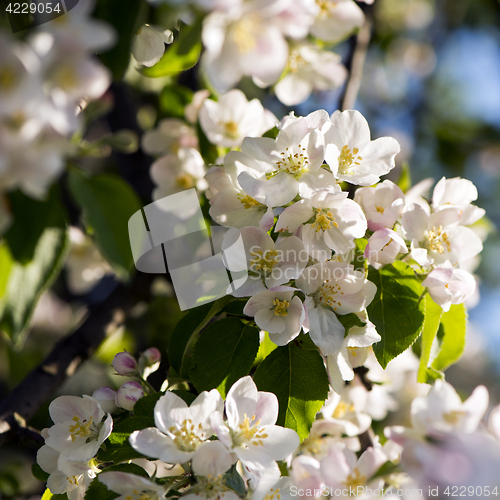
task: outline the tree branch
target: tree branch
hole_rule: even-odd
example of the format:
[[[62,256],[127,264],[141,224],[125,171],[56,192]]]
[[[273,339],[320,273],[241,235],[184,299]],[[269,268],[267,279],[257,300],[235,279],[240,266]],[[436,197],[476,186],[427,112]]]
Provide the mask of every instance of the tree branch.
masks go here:
[[[56,390],[85,360],[89,358],[106,336],[123,323],[129,310],[138,302],[148,298],[150,285],[156,275],[151,275],[138,273],[128,286],[121,284],[102,302],[89,308],[89,313],[83,324],[72,334],[57,343],[52,351],[43,362],[26,377],[9,395],[0,402],[0,445],[16,436],[21,428],[29,429],[24,425],[18,423],[32,418],[45,401],[47,401]]]
[[[366,56],[371,36],[372,27],[373,23],[372,18],[372,9],[365,9],[365,21],[357,36],[353,55],[350,66],[350,76],[346,86],[344,94],[341,100],[341,110],[352,109],[354,108],[361,83]]]

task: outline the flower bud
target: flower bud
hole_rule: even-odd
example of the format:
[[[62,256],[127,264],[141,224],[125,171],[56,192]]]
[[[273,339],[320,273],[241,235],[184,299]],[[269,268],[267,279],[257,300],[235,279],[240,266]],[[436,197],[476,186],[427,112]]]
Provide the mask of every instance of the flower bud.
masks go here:
[[[131,354],[126,351],[116,354],[113,360],[112,365],[118,374],[124,376],[129,376],[134,375],[137,371],[137,362],[135,358]]]
[[[160,367],[161,354],[159,350],[155,347],[151,347],[142,353],[139,358],[139,371],[145,379],[152,373],[156,371]]]
[[[113,413],[117,408],[115,401],[116,391],[108,386],[103,386],[93,391],[92,397],[98,401],[103,411],[107,413]]]
[[[120,407],[130,411],[134,408],[135,404],[138,400],[144,396],[144,392],[141,386],[138,382],[130,381],[125,383],[120,387],[116,393],[115,401],[116,405]]]

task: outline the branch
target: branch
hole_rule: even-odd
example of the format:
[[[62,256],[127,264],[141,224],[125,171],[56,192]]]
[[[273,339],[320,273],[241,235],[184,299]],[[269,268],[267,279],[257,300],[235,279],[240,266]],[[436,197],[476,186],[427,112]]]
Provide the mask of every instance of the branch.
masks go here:
[[[16,436],[21,428],[29,429],[22,422],[32,418],[38,410],[53,394],[64,381],[73,374],[82,363],[92,355],[104,338],[124,322],[128,311],[137,303],[148,298],[150,285],[155,275],[149,275],[138,273],[128,286],[121,284],[102,302],[89,308],[89,313],[85,321],[74,333],[57,343],[52,351],[43,362],[26,377],[9,395],[0,402],[0,445]]]
[[[350,76],[342,99],[341,100],[341,110],[352,109],[354,108],[361,83],[366,56],[371,36],[372,27],[373,23],[372,18],[372,9],[365,9],[365,21],[356,38],[356,42],[350,66]]]

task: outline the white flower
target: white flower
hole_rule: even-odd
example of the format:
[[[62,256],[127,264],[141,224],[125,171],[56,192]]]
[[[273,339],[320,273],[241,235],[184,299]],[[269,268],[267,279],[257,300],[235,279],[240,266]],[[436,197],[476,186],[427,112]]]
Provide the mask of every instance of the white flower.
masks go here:
[[[275,425],[278,415],[278,401],[276,396],[272,393],[258,391],[256,386],[251,377],[247,376],[241,379],[232,386],[226,397],[225,411],[227,416],[227,425],[223,423],[221,414],[213,414],[212,419],[212,424],[220,441],[225,445],[230,452],[235,454],[246,467],[259,469],[263,465],[272,467],[271,462],[286,459],[298,446],[300,441],[296,431]]]
[[[383,479],[372,480],[372,477],[386,461],[386,457],[379,448],[369,447],[358,459],[355,453],[349,449],[342,443],[335,443],[331,445],[328,456],[321,461],[321,472],[326,484],[334,489],[339,488],[356,488],[369,485],[370,488],[375,489],[383,484]]]
[[[485,210],[470,204],[478,198],[477,188],[471,181],[457,177],[458,178],[446,179],[444,176],[436,185],[433,192],[432,204],[435,211],[452,206],[458,208],[460,212],[460,225],[471,225],[485,215]]]
[[[259,292],[251,298],[246,304],[243,311],[246,315],[254,317],[256,323],[259,328],[269,333],[269,337],[271,341],[278,345],[285,345],[299,335],[305,318],[305,313],[303,305],[299,297],[293,295],[296,289],[288,287],[276,287],[271,290]]]
[[[351,0],[315,0],[320,8],[319,14],[311,29],[311,34],[325,41],[335,42],[340,40],[348,35],[355,29],[361,27],[365,19],[362,10]]]
[[[405,198],[401,189],[389,180],[386,180],[374,187],[359,188],[355,192],[354,199],[362,208],[366,216],[369,230],[374,231],[385,228],[391,229],[402,214],[405,202]]]
[[[280,4],[279,0],[270,0],[263,9],[259,1],[252,0],[245,2],[240,2],[239,6],[227,13],[214,11],[205,18],[202,33],[202,39],[205,49],[202,64],[211,83],[220,92],[224,92],[236,85],[242,76],[246,75],[255,77],[265,85],[269,85],[277,81],[286,65],[288,58],[288,46],[281,30],[276,23],[273,15],[274,6]]]
[[[209,141],[214,144],[231,148],[240,146],[245,137],[259,137],[268,130],[274,127],[277,119],[270,111],[265,110],[258,99],[247,100],[245,94],[238,89],[234,89],[220,97],[218,102],[209,99],[205,99],[199,111],[199,121],[202,128]]]
[[[236,262],[228,267],[235,270],[248,269],[248,279],[232,294],[237,297],[251,296],[258,292],[282,285],[299,276],[304,268],[308,261],[302,241],[294,236],[281,238],[275,243],[269,235],[264,230],[254,227],[246,227],[239,229],[246,254],[241,256],[241,262]],[[226,233],[230,244],[232,243],[230,233]],[[223,241],[223,250],[226,246],[226,236]]]
[[[151,155],[158,156],[169,154],[177,155],[181,148],[198,148],[198,140],[195,132],[192,127],[188,125],[182,120],[173,118],[167,118],[160,121],[156,129],[148,131],[142,136],[141,146],[144,152]]]
[[[422,266],[427,267],[433,264],[441,264],[448,260],[453,266],[475,256],[482,250],[482,243],[479,237],[469,228],[458,225],[460,216],[458,210],[454,207],[443,209],[429,215],[421,205],[411,203],[405,207],[402,219],[402,225],[406,236],[412,243],[411,254],[414,260]]]
[[[104,412],[112,413],[117,410],[117,406],[115,402],[116,392],[115,390],[108,386],[103,386],[93,391],[92,397],[98,401],[102,408]]]
[[[281,102],[288,106],[298,104],[306,100],[313,91],[322,91],[335,89],[343,84],[347,76],[347,71],[345,67],[341,62],[341,57],[330,51],[322,50],[314,45],[304,43],[293,48],[289,57],[288,67],[289,71],[283,79],[279,81],[275,88],[276,95]]]
[[[295,40],[302,40],[306,38],[311,27],[314,22],[316,17],[319,12],[319,7],[314,0],[287,0],[278,4],[279,11],[274,14],[274,21],[280,28],[284,35]]]
[[[165,51],[165,44],[171,44],[173,41],[173,33],[169,30],[164,30],[145,24],[139,30],[133,38],[132,45],[132,54],[139,63],[145,66],[150,67],[157,63],[162,57]]]
[[[354,184],[367,186],[377,183],[382,175],[389,173],[395,166],[395,156],[400,150],[399,144],[394,138],[384,137],[371,141],[369,126],[364,117],[357,110],[349,110],[342,112],[336,111],[331,118],[331,124],[326,124],[323,128],[326,147],[325,158],[336,178]]]
[[[301,200],[285,209],[278,219],[276,230],[281,231],[295,232],[302,224],[312,219],[313,221],[302,227],[302,238],[306,250],[310,256],[322,262],[330,259],[333,250],[338,254],[345,254],[351,249],[355,247],[354,239],[364,237],[367,227],[366,219],[359,205],[355,202],[347,198],[347,193],[332,193],[324,189],[309,200]]]
[[[296,286],[303,291],[306,296],[306,307],[309,319],[309,333],[313,341],[320,349],[324,356],[332,355],[339,352],[343,344],[345,329],[335,314],[343,315],[364,310],[376,294],[376,286],[365,278],[364,273],[354,270],[352,265],[341,262],[327,262],[313,265],[305,269],[301,276],[296,281]]]
[[[103,472],[99,476],[99,481],[105,484],[111,490],[119,494],[118,500],[158,500],[164,498],[166,491],[164,486],[157,484],[149,479],[135,474],[116,471]]]
[[[376,231],[373,234],[369,239],[366,247],[364,253],[365,258],[367,258],[370,264],[376,269],[380,268],[381,266],[390,264],[394,262],[399,254],[404,254],[408,253],[407,247],[402,237],[390,229],[384,228]]]
[[[67,494],[69,500],[83,500],[87,489],[90,484],[100,470],[96,465],[93,460],[80,462],[68,460],[68,456],[60,453],[47,445],[43,445],[38,451],[37,456],[37,462],[44,471],[50,474],[46,484],[52,494]]]
[[[198,121],[199,113],[200,109],[204,102],[210,95],[210,91],[205,89],[198,91],[194,93],[192,100],[189,104],[186,105],[184,114],[186,119],[189,123],[194,124]]]
[[[79,295],[87,293],[93,286],[107,274],[111,274],[113,272],[111,267],[104,259],[90,237],[86,236],[78,227],[70,226],[69,231],[70,247],[65,265],[67,270],[66,277],[68,286],[72,293]]]
[[[70,461],[87,461],[94,457],[100,446],[111,434],[113,423],[111,415],[104,413],[97,400],[85,394],[83,397],[69,396],[61,396],[55,399],[49,406],[49,413],[55,425],[47,429],[45,441],[46,445],[61,453]]]
[[[209,211],[210,215],[217,223],[227,227],[240,228],[246,226],[256,226],[267,231],[274,225],[274,217],[272,208],[247,194],[241,187],[237,178],[239,173],[245,168],[239,160],[241,153],[233,150],[224,157],[224,167],[211,167],[205,177],[209,185],[209,190],[207,194],[211,206]]]
[[[443,264],[433,269],[422,283],[423,287],[428,287],[428,291],[431,297],[436,303],[442,307],[445,312],[449,311],[452,304],[461,304],[474,294],[476,283],[474,277],[466,271],[454,268],[448,261]]]
[[[412,421],[414,430],[430,435],[437,433],[457,431],[469,433],[476,431],[480,421],[487,409],[489,398],[487,389],[483,386],[476,387],[468,399],[463,403],[455,390],[448,382],[437,379],[426,397],[419,397],[414,400],[411,407]]]
[[[310,131],[308,122],[303,118],[298,118],[282,129],[275,140],[268,138],[247,138],[242,142],[240,161],[246,168],[238,177],[238,181],[247,194],[273,207],[284,205],[293,200],[298,193],[304,197],[309,198],[312,192],[323,179],[320,174],[328,174],[326,170],[321,168],[324,158],[324,143],[322,134],[316,130]]]
[[[291,465],[290,476],[294,487],[308,491],[315,492],[313,495],[321,496],[322,489],[325,485],[320,469],[321,465],[318,459],[305,455],[299,455],[298,457],[294,458]]]
[[[222,415],[223,403],[219,393],[215,389],[209,392],[204,391],[197,397],[189,407],[183,400],[172,392],[168,391],[157,402],[154,410],[155,428],[147,428],[133,433],[130,437],[130,443],[136,450],[145,455],[154,458],[158,458],[167,463],[184,463],[192,459],[201,443],[209,439],[213,433],[210,423],[210,418],[215,414]]]
[[[175,193],[195,187],[199,190],[205,190],[208,184],[204,178],[206,172],[205,167],[205,163],[199,152],[195,149],[191,148],[185,149],[183,148],[178,151],[177,155],[171,154],[161,157],[151,165],[150,174],[157,187],[153,192],[153,199],[157,200]]]
[[[327,356],[327,366],[331,386],[335,392],[340,393],[345,381],[351,381],[354,377],[354,373],[353,368],[362,366],[367,357],[367,348],[373,344],[380,341],[381,337],[377,332],[375,327],[370,321],[364,327],[354,326],[350,328],[346,336],[338,353]]]

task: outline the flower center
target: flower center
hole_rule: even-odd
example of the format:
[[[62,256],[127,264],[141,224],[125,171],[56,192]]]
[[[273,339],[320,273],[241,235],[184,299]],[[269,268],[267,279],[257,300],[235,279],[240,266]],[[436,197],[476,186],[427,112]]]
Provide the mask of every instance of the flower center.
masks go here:
[[[357,467],[353,469],[353,471],[346,479],[343,483],[348,489],[350,487],[354,489],[359,486],[363,486],[366,482],[366,476],[362,476],[359,471]]]
[[[340,419],[344,418],[347,413],[354,412],[355,410],[353,405],[352,404],[348,404],[343,401],[340,401],[334,411],[332,415],[332,418]]]
[[[303,153],[307,150],[299,144],[298,147],[298,152],[295,153],[288,148],[283,152],[281,152],[281,159],[276,162],[277,170],[268,174],[267,177],[269,178],[282,172],[285,172],[294,175],[295,178],[300,178],[300,176],[308,171],[308,166],[309,162],[307,156]]]
[[[462,418],[465,414],[465,412],[458,410],[453,410],[449,412],[444,414],[443,413],[443,417],[446,422],[450,424],[458,424]]]
[[[339,285],[335,283],[331,283],[330,280],[326,280],[315,294],[316,301],[324,305],[331,307],[334,311],[337,310],[337,307],[341,307],[340,296],[338,295],[344,295]]]
[[[264,205],[256,200],[252,197],[248,195],[243,196],[242,194],[238,194],[238,199],[239,197],[240,201],[246,210],[255,207],[263,207]]]
[[[193,424],[191,419],[185,419],[180,427],[173,426],[168,429],[169,433],[171,434],[176,445],[178,449],[188,452],[195,451],[199,443],[201,443],[201,439],[195,431],[195,425]],[[198,426],[199,431],[203,430],[201,422]]]
[[[437,252],[440,254],[444,254],[445,248],[449,253],[451,250],[451,245],[449,241],[447,233],[443,231],[441,224],[437,229],[434,225],[428,233],[427,238],[427,245],[429,250]]]
[[[205,478],[203,477],[198,477],[199,483],[195,488],[198,492],[194,493],[197,497],[210,499],[214,498],[218,500],[224,497],[221,494],[229,491],[227,487],[225,486],[223,481],[224,479],[222,475],[215,477],[210,475]]]
[[[278,251],[274,249],[269,249],[264,252],[260,249],[256,251],[251,251],[250,255],[254,258],[250,260],[250,264],[251,270],[256,272],[260,271],[264,271],[265,274],[271,272],[274,267],[277,263],[279,259],[277,257]]]
[[[66,478],[68,482],[72,485],[76,485],[77,486],[79,484],[77,476],[69,476]]]
[[[303,57],[302,57],[298,51],[292,51],[289,58],[289,63],[288,61],[289,68],[292,73],[296,73],[298,71],[299,67],[305,64],[306,62]]]
[[[0,68],[0,90],[7,91],[11,90],[16,84],[17,79],[16,74],[10,67],[6,66],[7,67]]]
[[[79,416],[74,416],[72,420],[75,424],[69,426],[69,430],[71,437],[72,442],[75,442],[77,438],[82,437],[88,437],[87,442],[97,438],[99,433],[99,427],[95,425],[92,418],[80,420]]]
[[[252,13],[244,16],[232,25],[230,32],[230,39],[237,47],[240,53],[244,54],[253,51],[257,46],[257,40],[261,31],[261,16],[257,13]]]
[[[78,84],[78,77],[74,67],[68,64],[65,64],[58,68],[53,75],[54,80],[58,86],[67,91],[74,89]]]
[[[329,0],[316,0],[316,4],[319,6],[320,10],[319,16],[321,17],[330,16],[332,12],[336,6],[336,3]]]
[[[273,301],[274,309],[274,314],[277,316],[287,316],[288,312],[289,302],[286,300],[281,301],[277,298]]]
[[[151,500],[158,499],[158,495],[155,491],[147,490],[143,490],[139,491],[135,489],[131,492],[134,494],[130,495],[126,495],[124,500]]]
[[[255,446],[263,446],[263,439],[267,438],[268,436],[263,429],[259,428],[260,420],[255,421],[255,415],[254,414],[250,420],[246,414],[243,422],[238,425],[238,430],[232,432],[233,446],[242,446],[249,443]]]
[[[232,121],[228,121],[223,124],[224,126],[225,132],[227,136],[233,139],[239,138],[238,137],[238,125],[236,122]]]
[[[348,145],[344,145],[341,151],[338,161],[339,173],[345,175],[351,175],[354,173],[350,171],[353,166],[360,165],[363,158],[357,155],[360,149],[356,148],[350,149],[349,149]]]
[[[329,229],[333,226],[337,228],[340,226],[335,222],[335,218],[331,212],[320,209],[316,209],[316,213],[315,220],[312,224],[312,227],[318,232],[321,230],[325,231],[325,230]]]
[[[384,214],[385,209],[383,207],[377,206],[375,207],[377,212],[383,214]]]
[[[189,189],[194,187],[195,185],[195,180],[193,176],[189,174],[185,173],[180,175],[176,177],[176,183],[178,187],[185,189]]]
[[[269,492],[266,495],[263,500],[275,500],[273,499],[279,500],[281,499],[280,488],[274,489],[275,488],[271,488]]]

